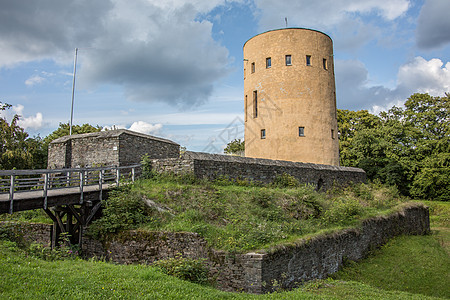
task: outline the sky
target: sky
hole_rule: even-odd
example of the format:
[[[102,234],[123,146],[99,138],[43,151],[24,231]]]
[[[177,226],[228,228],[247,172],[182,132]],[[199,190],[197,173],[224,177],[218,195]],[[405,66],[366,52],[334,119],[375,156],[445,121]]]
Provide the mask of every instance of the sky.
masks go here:
[[[15,113],[21,116],[19,123],[30,135],[45,137],[70,119],[75,51],[78,47],[77,55],[73,118],[73,124],[89,124],[106,128],[124,128],[170,139],[193,151],[221,153],[226,143],[236,138],[243,138],[243,44],[253,36],[266,31],[287,27],[297,27],[314,29],[326,33],[333,39],[335,68],[337,105],[339,109],[359,110],[364,109],[376,114],[395,105],[400,106],[413,92],[428,93],[433,96],[442,96],[450,90],[450,0],[204,0],[74,0],[70,1],[50,0],[0,0],[0,101],[14,106],[0,115],[10,120]]]

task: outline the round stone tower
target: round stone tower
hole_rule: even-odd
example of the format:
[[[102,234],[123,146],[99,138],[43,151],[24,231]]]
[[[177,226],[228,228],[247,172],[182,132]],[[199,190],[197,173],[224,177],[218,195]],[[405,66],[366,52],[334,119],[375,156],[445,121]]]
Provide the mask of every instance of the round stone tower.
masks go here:
[[[253,37],[246,42],[243,47],[244,55],[245,129],[245,156],[250,157],[313,163],[339,166],[339,149],[337,131],[337,120],[332,40],[328,35],[315,30],[296,28],[287,28],[265,32]]]

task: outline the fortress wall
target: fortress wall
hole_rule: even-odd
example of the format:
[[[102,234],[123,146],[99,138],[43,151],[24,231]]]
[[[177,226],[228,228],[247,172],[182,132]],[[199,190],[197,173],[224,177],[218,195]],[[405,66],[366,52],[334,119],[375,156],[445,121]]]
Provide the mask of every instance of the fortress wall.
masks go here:
[[[177,174],[186,173],[194,173],[197,177],[202,178],[215,179],[221,176],[226,176],[232,179],[246,179],[266,183],[270,183],[279,175],[286,173],[298,179],[301,183],[312,184],[320,188],[327,189],[331,188],[334,184],[341,185],[345,185],[351,182],[357,183],[366,181],[366,174],[362,169],[314,164],[275,160],[262,159],[223,155],[192,152],[187,152],[179,159],[169,159],[153,160],[152,164],[153,169],[158,172],[169,172]]]
[[[370,250],[381,246],[391,238],[402,234],[411,235],[421,235],[430,232],[429,215],[428,208],[420,204],[412,204],[388,216],[369,219],[363,222],[361,228],[344,230],[330,234],[325,234],[310,238],[299,239],[294,245],[283,246],[267,251],[263,250],[252,253],[229,253],[212,249],[208,246],[206,241],[196,233],[148,232],[131,231],[123,233],[104,244],[94,240],[84,238],[82,248],[84,253],[87,257],[98,256],[114,262],[125,264],[140,263],[148,264],[156,260],[180,256],[198,259],[204,259],[210,270],[210,275],[217,278],[217,287],[222,290],[254,293],[258,294],[273,291],[275,281],[278,288],[291,289],[303,282],[314,279],[323,278],[337,271],[346,260],[358,260],[367,256]]]

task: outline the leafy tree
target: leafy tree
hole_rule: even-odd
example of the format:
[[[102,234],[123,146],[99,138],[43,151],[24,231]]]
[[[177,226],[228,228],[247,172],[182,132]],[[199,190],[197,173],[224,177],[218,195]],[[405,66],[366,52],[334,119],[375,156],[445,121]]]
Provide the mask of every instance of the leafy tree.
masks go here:
[[[372,115],[366,111],[353,112],[349,111],[338,111],[338,120],[340,136],[341,165],[359,167],[365,170],[369,179],[377,179],[385,183],[396,185],[403,194],[416,197],[440,200],[450,200],[449,184],[450,172],[450,98],[448,93],[445,97],[433,97],[427,94],[415,94],[409,97],[402,108],[394,106],[386,112],[382,112],[379,117]]]
[[[238,139],[234,139],[234,140],[227,144],[226,148],[224,149],[224,153],[226,154],[242,156],[244,154],[245,148],[245,144],[244,140]]]
[[[376,116],[371,114],[366,110],[355,111],[345,110],[337,110],[339,143],[340,160],[341,165],[355,166],[355,162],[356,158],[354,153],[351,150],[351,146],[354,138],[357,133],[365,129],[378,128],[381,124],[380,118]]]
[[[46,137],[44,139],[44,143],[47,145],[52,141],[58,138],[69,135],[70,131],[70,127],[69,123],[60,123],[58,128]],[[81,125],[73,125],[72,128],[72,134],[79,134],[97,132],[101,131],[102,128],[98,125],[95,127],[87,123],[80,126]]]
[[[42,142],[39,136],[34,138],[29,138],[27,133],[17,124],[19,120],[20,116],[16,114],[13,117],[10,123],[4,118],[0,118],[0,169],[26,169],[41,168],[45,167],[46,159],[45,157],[46,153],[42,148]],[[4,111],[4,110],[9,109],[12,105],[1,103],[0,101],[0,110]]]

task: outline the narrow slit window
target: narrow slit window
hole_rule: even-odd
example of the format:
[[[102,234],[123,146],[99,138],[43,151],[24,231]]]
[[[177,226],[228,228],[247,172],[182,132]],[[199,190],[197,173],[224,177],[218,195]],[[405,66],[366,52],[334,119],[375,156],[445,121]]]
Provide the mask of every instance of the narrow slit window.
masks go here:
[[[271,68],[271,57],[267,57],[269,58],[266,58],[266,68]]]
[[[310,55],[306,55],[306,64],[307,66],[311,66],[311,56]]]
[[[245,118],[245,122],[247,122],[248,110],[247,104],[248,105],[247,99],[247,95],[245,95],[245,101],[244,106],[245,110],[244,112]]]
[[[335,139],[335,133],[334,129],[331,129],[331,138],[334,139]]]
[[[266,130],[265,129],[261,129],[261,139],[265,139],[266,137]]]
[[[292,64],[292,59],[291,55],[287,55],[286,54],[285,59],[286,66],[291,66]]]
[[[299,136],[301,137],[305,136],[304,127],[299,127]]]
[[[256,89],[254,92],[253,90],[253,117],[256,118],[257,118],[258,114],[258,99],[257,99],[258,97]]]
[[[251,73],[255,73],[255,63],[254,61],[251,65]]]
[[[324,58],[323,61],[323,67],[326,71],[328,69],[327,64],[327,59]]]

